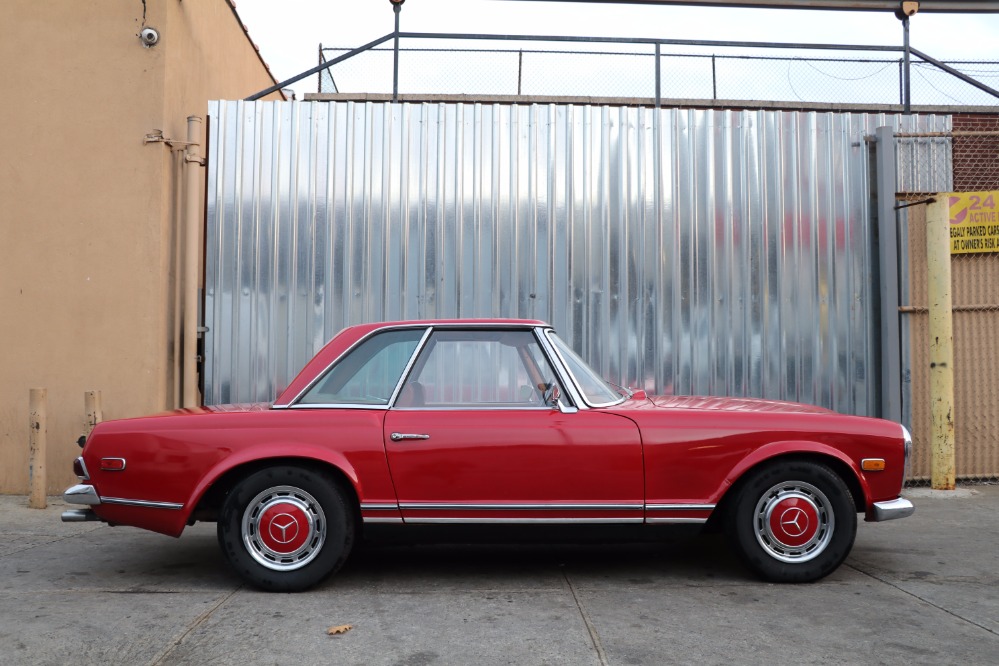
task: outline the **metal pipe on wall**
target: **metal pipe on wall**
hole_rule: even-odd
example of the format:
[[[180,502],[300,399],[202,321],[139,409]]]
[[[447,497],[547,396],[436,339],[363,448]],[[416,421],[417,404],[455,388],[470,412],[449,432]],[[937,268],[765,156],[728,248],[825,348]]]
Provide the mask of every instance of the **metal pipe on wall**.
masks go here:
[[[200,189],[202,159],[196,155],[196,149],[200,142],[202,118],[190,115],[187,119],[187,143],[184,162],[185,168],[184,209],[183,306],[182,334],[183,338],[183,361],[182,374],[183,380],[182,403],[185,408],[200,405],[197,369],[197,344],[199,331],[198,310],[198,292],[200,269],[201,237],[201,204]]]
[[[89,436],[97,424],[103,421],[102,396],[100,391],[85,391],[84,398],[86,418],[85,423],[85,438]]]

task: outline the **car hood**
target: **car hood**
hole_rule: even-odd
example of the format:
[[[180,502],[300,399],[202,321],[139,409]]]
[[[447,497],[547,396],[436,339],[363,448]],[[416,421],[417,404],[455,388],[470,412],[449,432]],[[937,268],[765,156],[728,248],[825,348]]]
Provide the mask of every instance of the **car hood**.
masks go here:
[[[830,410],[816,406],[797,403],[763,399],[701,396],[655,396],[650,398],[654,405],[661,408],[717,411],[748,412],[797,413],[831,413]]]

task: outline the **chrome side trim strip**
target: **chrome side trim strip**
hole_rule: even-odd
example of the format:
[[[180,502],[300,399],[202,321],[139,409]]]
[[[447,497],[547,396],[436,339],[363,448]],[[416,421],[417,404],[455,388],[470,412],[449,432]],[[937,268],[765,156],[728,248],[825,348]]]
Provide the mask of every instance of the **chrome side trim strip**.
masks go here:
[[[474,504],[452,503],[400,503],[399,508],[406,510],[487,511],[501,510],[522,511],[568,510],[573,511],[618,511],[643,510],[643,504],[585,504],[577,503],[569,504],[565,503],[561,504]]]
[[[878,522],[902,518],[907,517],[913,514],[915,510],[914,505],[907,499],[900,497],[893,500],[873,503],[873,507],[871,521]]]
[[[673,517],[648,517],[645,522],[651,524],[703,524],[707,522],[708,518],[695,518]]]
[[[403,524],[404,520],[400,517],[362,517],[362,522],[370,524]]]
[[[105,497],[101,499],[104,504],[109,504],[147,508],[153,508],[173,510],[180,510],[185,506],[181,503],[164,502],[121,498]]]
[[[645,508],[648,510],[695,510],[693,511],[712,510],[715,508],[716,504],[647,504]]]
[[[93,486],[88,484],[77,484],[67,489],[63,494],[64,501],[71,504],[79,504],[91,506],[100,505],[103,501]]]
[[[388,405],[372,404],[342,403],[311,403],[307,404],[295,404],[274,409],[355,409],[380,410],[384,411],[388,409]]]
[[[408,524],[443,524],[447,523],[458,524],[480,524],[484,523],[495,524],[524,524],[528,523],[559,524],[580,523],[603,524],[618,523],[639,524],[643,522],[642,518],[600,518],[578,517],[552,518],[485,518],[429,517],[425,518],[421,517],[414,518],[408,517],[404,520]]]
[[[488,403],[482,403],[473,405],[456,405],[452,404],[442,405],[434,405],[419,407],[394,407],[392,408],[401,411],[425,411],[423,412],[434,411],[552,411],[553,408],[545,406],[513,406],[509,405],[501,406],[495,406]],[[302,409],[305,406],[297,406]]]
[[[369,510],[398,510],[399,508],[398,504],[394,503],[365,503],[360,503],[360,508],[362,511]]]

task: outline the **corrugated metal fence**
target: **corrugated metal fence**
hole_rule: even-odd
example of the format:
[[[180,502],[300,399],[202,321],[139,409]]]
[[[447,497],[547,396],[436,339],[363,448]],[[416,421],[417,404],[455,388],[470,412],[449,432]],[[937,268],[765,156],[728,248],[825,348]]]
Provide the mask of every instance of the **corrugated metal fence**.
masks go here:
[[[685,110],[603,106],[288,102],[212,102],[210,109],[206,289],[205,403],[271,400],[323,343],[346,325],[367,321],[443,317],[528,317],[548,320],[610,380],[660,393],[764,396],[802,401],[860,415],[877,413],[878,331],[867,138],[879,124],[912,131],[945,130],[947,118],[811,112]]]

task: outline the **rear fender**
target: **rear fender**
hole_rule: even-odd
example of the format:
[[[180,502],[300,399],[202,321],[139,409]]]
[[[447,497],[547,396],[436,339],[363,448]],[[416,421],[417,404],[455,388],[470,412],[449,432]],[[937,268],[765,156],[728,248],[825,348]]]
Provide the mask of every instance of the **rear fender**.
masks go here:
[[[213,468],[199,481],[185,505],[185,521],[187,521],[204,496],[217,481],[229,472],[242,466],[252,464],[258,466],[273,460],[275,464],[287,464],[291,461],[300,461],[304,463],[316,463],[337,468],[350,483],[354,492],[358,498],[363,497],[360,481],[355,469],[341,453],[320,447],[301,445],[285,448],[270,446],[242,450],[226,458]]]

